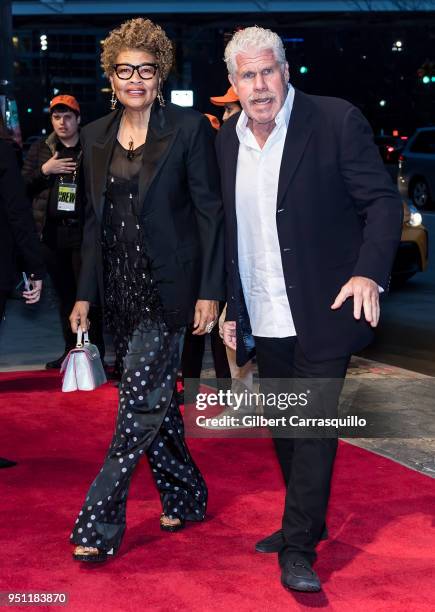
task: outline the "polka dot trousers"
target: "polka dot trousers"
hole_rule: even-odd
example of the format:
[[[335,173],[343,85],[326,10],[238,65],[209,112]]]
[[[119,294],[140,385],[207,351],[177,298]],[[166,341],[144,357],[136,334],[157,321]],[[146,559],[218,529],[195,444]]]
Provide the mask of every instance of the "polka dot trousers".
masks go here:
[[[126,523],[126,503],[131,476],[142,455],[146,454],[151,466],[154,479],[161,498],[163,511],[169,518],[199,521],[204,519],[207,502],[207,487],[187,448],[184,438],[184,427],[174,391],[181,355],[185,330],[170,331],[163,327],[159,329],[136,329],[129,341],[119,393],[119,408],[114,436],[102,468],[90,488],[71,535],[71,541],[77,545],[92,546],[107,551],[119,549]]]

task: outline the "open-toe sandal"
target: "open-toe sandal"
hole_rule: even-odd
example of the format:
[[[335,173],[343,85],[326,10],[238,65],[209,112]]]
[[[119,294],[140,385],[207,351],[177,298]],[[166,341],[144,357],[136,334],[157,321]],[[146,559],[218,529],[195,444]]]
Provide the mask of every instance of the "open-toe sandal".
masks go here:
[[[113,556],[113,549],[107,552],[94,547],[77,546],[72,555],[74,560],[85,562],[94,563],[99,563],[107,561],[109,557]],[[82,549],[78,552],[77,551],[78,549]]]
[[[175,532],[180,530],[184,528],[185,524],[185,523],[184,519],[176,519],[180,522],[178,522],[174,524],[168,524],[164,522],[168,517],[163,513],[160,517],[160,526],[161,530],[171,532]]]

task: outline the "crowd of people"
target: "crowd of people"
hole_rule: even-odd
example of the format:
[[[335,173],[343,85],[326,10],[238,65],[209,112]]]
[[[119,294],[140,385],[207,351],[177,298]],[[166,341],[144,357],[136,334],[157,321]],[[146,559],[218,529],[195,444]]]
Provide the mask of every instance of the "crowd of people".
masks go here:
[[[82,128],[79,102],[70,94],[57,95],[50,103],[51,134],[31,147],[19,178],[17,162],[5,137],[0,140],[0,179],[2,271],[0,290],[2,317],[7,296],[14,283],[12,252],[18,252],[31,284],[22,292],[27,304],[38,301],[46,271],[58,296],[65,352],[45,367],[58,368],[75,343],[78,330],[88,331],[104,358],[103,328],[113,336],[119,380],[119,403],[115,432],[104,461],[88,491],[71,533],[75,561],[101,563],[118,552],[126,526],[126,506],[131,475],[143,454],[148,458],[162,505],[160,529],[173,532],[206,518],[208,487],[186,444],[182,417],[175,388],[179,369],[185,377],[200,378],[206,333],[210,334],[217,378],[236,379],[251,389],[254,354],[261,379],[344,379],[351,354],[369,343],[379,319],[379,293],[388,289],[390,272],[401,231],[402,205],[377,152],[368,123],[357,108],[344,100],[308,95],[294,89],[282,42],[277,33],[251,26],[235,33],[224,51],[230,86],[224,95],[210,98],[213,104],[224,109],[222,126],[217,118],[165,102],[162,89],[174,62],[173,45],[161,27],[146,19],[136,17],[112,31],[102,43],[101,64],[112,89],[111,112]],[[303,591],[319,591],[322,585],[313,567],[318,541],[328,536],[325,523],[337,438],[273,438],[286,489],[282,526],[255,545],[258,552],[278,553],[283,587]],[[325,399],[336,412],[341,387]]]

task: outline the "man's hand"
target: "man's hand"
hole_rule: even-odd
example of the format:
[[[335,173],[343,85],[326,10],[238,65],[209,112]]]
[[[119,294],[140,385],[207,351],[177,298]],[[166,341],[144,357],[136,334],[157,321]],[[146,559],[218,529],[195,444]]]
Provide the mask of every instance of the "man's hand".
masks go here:
[[[41,166],[41,170],[43,174],[47,176],[53,174],[68,174],[73,173],[76,168],[76,163],[73,158],[58,158],[58,152],[56,152],[50,159]]]
[[[218,316],[218,302],[213,300],[206,300],[198,299],[195,306],[195,311],[192,335],[204,335],[207,331],[206,327],[211,323],[216,323]]]
[[[223,335],[223,326],[225,321],[227,309],[227,304],[225,304],[225,306],[219,318],[218,323],[219,335],[222,340],[223,340],[224,336]]]
[[[33,288],[28,291],[24,291],[22,294],[25,300],[25,304],[33,304],[38,302],[40,298],[41,294],[43,281],[41,280],[33,280],[30,276],[30,283]]]
[[[88,319],[88,315],[90,306],[90,301],[77,301],[74,306],[69,318],[71,326],[72,331],[75,335],[80,327],[82,331],[86,331],[89,329],[90,323]]]
[[[223,340],[225,345],[231,349],[236,350],[236,321],[225,321],[223,324]]]
[[[372,327],[376,327],[379,321],[380,314],[379,295],[379,289],[376,282],[368,278],[359,276],[355,276],[350,279],[341,289],[330,309],[339,309],[349,297],[353,296],[354,300],[354,315],[355,319],[359,320],[361,316],[361,309],[363,309],[366,321],[369,322]]]

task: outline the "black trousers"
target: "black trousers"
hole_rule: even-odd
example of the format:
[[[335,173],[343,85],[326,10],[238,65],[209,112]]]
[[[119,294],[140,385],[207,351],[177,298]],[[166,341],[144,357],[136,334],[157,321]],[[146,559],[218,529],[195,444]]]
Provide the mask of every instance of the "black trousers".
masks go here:
[[[330,492],[330,485],[338,438],[284,438],[274,437],[275,448],[286,486],[286,495],[282,526],[285,542],[285,546],[280,553],[279,558],[281,564],[291,555],[297,553],[305,557],[312,563],[316,557],[315,548],[323,531]],[[277,338],[255,337],[258,370],[260,379],[289,378],[335,379],[336,383],[323,400],[330,404],[323,409],[330,415],[336,412],[340,393],[349,362],[350,356],[328,361],[314,362],[307,359],[300,348],[297,337]]]
[[[42,248],[47,270],[58,298],[59,304],[59,312],[65,345],[65,351],[68,351],[76,345],[76,338],[70,328],[69,316],[76,301],[77,285],[81,265],[80,248],[62,248],[42,242]],[[100,307],[92,306],[89,315],[91,326],[89,332],[91,342],[97,345],[102,359],[104,358],[105,348],[103,334],[102,312]]]

